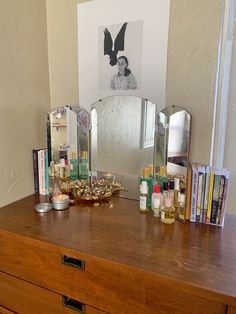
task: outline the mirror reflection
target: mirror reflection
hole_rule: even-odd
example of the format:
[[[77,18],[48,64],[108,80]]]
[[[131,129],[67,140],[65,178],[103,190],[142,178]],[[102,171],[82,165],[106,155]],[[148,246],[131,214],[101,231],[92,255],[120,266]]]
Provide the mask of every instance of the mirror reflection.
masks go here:
[[[146,99],[133,96],[112,96],[100,100],[92,105],[91,116],[92,129],[91,138],[91,142],[92,170],[106,172],[116,173],[126,175],[140,175],[141,169],[147,165],[153,163],[154,141],[154,133],[156,106],[157,105]]]

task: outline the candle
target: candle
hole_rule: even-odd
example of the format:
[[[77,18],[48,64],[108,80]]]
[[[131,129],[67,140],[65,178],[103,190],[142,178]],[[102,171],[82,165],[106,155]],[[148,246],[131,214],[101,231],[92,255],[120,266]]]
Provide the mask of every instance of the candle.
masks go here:
[[[65,194],[59,194],[52,197],[52,205],[54,209],[59,210],[63,210],[68,208],[69,206],[69,196]]]
[[[109,181],[114,181],[115,180],[115,176],[110,173],[107,173],[103,175],[103,178]]]

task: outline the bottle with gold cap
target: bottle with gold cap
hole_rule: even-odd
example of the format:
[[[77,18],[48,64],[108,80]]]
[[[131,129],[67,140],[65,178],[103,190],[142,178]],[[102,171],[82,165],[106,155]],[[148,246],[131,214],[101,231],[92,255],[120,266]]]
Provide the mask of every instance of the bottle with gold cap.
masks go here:
[[[151,208],[152,206],[152,200],[153,184],[153,178],[149,176],[150,172],[150,171],[149,167],[145,167],[144,169],[143,167],[143,177],[142,175],[139,179],[139,183],[141,187],[143,181],[145,181],[147,182],[148,190],[148,203],[147,201],[148,208]]]
[[[79,167],[79,179],[87,179],[88,177],[88,152],[86,151],[82,151],[80,152]]]

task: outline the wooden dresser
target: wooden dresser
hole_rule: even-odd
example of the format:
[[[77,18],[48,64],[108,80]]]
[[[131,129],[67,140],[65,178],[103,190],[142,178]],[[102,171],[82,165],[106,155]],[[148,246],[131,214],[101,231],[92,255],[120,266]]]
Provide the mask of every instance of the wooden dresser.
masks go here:
[[[74,206],[64,211],[53,211],[43,214],[36,213],[33,208],[39,200],[37,196],[33,195],[0,209],[0,313],[24,313],[28,314],[71,313],[102,314],[102,313],[153,314],[164,313],[173,314],[213,314],[236,314],[236,217],[227,215],[224,229],[211,226],[177,222],[173,225],[162,224],[158,218],[153,217],[151,213],[139,214],[137,201],[116,198],[112,198],[110,203],[100,207],[86,206]]]

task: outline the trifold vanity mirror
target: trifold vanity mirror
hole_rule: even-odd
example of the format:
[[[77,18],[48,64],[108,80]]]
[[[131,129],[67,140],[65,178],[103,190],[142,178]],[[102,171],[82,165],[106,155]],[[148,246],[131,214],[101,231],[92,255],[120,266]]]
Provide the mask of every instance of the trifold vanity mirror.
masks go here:
[[[134,199],[139,199],[139,178],[143,173],[143,169],[149,165],[153,179],[158,181],[162,177],[170,181],[179,181],[179,186],[175,188],[180,190],[181,194],[186,194],[187,171],[190,139],[191,115],[185,110],[175,106],[166,107],[163,111],[157,112],[157,105],[147,99],[134,96],[119,96],[115,95],[101,99],[92,104],[90,116],[86,110],[66,106],[57,108],[48,113],[47,119],[49,162],[53,164],[59,178],[65,175],[60,173],[60,164],[69,163],[69,170],[74,158],[80,165],[81,159],[86,158],[87,176],[81,176],[83,170],[77,168],[78,178],[87,179],[95,176],[102,177],[111,176],[122,182],[126,189],[125,191],[120,191],[119,196]],[[73,179],[71,175],[66,176]]]

